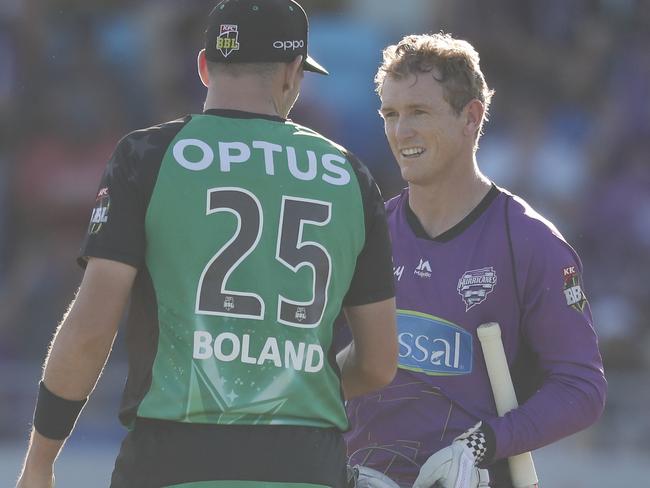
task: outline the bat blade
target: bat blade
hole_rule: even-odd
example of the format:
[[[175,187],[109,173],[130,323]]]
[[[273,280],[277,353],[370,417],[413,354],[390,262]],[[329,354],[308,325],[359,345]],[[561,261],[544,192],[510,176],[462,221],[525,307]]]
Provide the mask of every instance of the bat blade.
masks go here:
[[[491,322],[480,325],[477,330],[478,337],[481,344],[489,378],[498,414],[502,416],[509,411],[517,407],[518,403],[511,377],[502,341],[499,323]],[[538,480],[531,452],[527,452],[508,458],[510,474],[515,488],[529,488],[538,486]]]

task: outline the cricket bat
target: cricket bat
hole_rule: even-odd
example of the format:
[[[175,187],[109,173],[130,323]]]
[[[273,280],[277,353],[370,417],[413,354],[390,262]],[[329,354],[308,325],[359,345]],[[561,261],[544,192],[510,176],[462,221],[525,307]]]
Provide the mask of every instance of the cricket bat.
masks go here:
[[[494,321],[480,325],[477,330],[478,337],[481,344],[489,378],[498,414],[502,416],[509,411],[517,407],[518,403],[506,358],[501,336],[500,325]],[[510,475],[515,488],[538,488],[538,480],[532,457],[530,452],[527,452],[508,458]]]

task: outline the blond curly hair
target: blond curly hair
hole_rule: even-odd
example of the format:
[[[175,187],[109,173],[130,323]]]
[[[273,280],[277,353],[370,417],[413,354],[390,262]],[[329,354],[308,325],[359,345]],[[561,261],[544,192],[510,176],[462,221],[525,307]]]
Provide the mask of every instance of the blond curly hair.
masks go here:
[[[494,91],[488,87],[480,67],[479,54],[470,43],[442,32],[434,34],[407,35],[396,44],[388,46],[383,52],[383,60],[374,79],[377,93],[381,96],[384,81],[388,77],[399,79],[430,72],[443,88],[443,96],[458,116],[469,101],[476,99],[483,104],[484,114],[478,136],[482,134],[483,123],[487,118],[490,104]]]

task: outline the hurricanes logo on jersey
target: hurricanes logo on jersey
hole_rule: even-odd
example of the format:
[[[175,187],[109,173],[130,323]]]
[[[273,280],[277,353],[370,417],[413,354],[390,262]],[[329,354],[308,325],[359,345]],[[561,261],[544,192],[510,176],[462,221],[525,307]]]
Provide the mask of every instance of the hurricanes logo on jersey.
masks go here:
[[[580,276],[576,270],[574,265],[563,269],[564,289],[564,294],[568,305],[580,312],[584,310],[587,300],[581,287]]]
[[[486,300],[488,294],[492,292],[497,282],[497,276],[492,266],[479,269],[466,271],[458,281],[457,290],[466,305],[466,311]]]
[[[103,224],[107,222],[110,206],[110,195],[107,187],[100,189],[96,198],[96,204],[92,211],[88,233],[92,234],[97,234],[102,228]]]
[[[222,24],[220,27],[220,33],[216,41],[216,47],[224,57],[228,57],[232,52],[241,49],[238,40],[238,26],[231,24]]]

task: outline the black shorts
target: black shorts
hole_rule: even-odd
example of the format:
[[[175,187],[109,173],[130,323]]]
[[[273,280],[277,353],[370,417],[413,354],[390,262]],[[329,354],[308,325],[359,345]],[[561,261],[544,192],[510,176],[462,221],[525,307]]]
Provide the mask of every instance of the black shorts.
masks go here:
[[[138,418],[135,427],[124,439],[112,475],[111,488],[158,488],[197,482],[241,480],[263,482],[258,486],[288,486],[292,484],[342,488],[346,486],[346,457],[345,444],[339,430],[294,426],[245,426],[193,424]],[[216,482],[214,486],[228,486]]]

